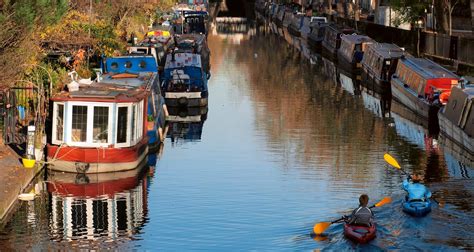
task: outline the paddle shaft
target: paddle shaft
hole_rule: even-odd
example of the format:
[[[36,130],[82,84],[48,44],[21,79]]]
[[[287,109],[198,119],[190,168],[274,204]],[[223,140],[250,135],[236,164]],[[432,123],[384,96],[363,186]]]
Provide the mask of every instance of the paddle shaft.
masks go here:
[[[344,219],[344,217],[342,217],[338,219],[331,222],[333,224],[338,222]],[[376,207],[375,203],[374,205],[370,206],[369,208],[371,209]]]

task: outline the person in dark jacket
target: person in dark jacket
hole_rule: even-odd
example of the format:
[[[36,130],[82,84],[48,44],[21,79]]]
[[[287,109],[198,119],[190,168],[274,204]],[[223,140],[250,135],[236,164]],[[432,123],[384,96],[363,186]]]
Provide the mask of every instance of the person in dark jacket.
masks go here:
[[[367,207],[369,199],[368,195],[364,194],[362,194],[359,198],[359,202],[360,204],[358,208],[354,209],[350,217],[344,216],[345,218],[344,219],[348,224],[362,226],[370,227],[372,225],[373,219],[373,214],[369,207]]]

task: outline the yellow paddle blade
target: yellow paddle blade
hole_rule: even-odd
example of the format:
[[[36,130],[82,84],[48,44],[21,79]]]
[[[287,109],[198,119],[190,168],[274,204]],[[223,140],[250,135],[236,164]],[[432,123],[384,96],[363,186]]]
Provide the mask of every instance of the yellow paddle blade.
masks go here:
[[[316,235],[319,235],[323,233],[332,223],[330,222],[323,222],[315,224],[313,230]]]
[[[389,164],[394,167],[398,169],[401,169],[401,167],[398,163],[390,154],[386,153],[385,155],[384,153],[384,160]]]
[[[375,204],[376,207],[378,207],[382,206],[391,202],[391,198],[390,197],[386,197],[382,199],[382,200]]]

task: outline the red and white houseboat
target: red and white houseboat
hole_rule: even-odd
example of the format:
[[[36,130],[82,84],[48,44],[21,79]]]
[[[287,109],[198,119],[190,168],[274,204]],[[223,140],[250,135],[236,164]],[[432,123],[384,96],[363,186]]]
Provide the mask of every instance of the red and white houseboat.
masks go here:
[[[408,57],[402,57],[398,63],[396,71],[391,80],[391,84],[392,98],[404,105],[417,114],[425,118],[437,118],[437,112],[442,105],[445,105],[449,97],[452,87],[458,84],[459,78],[458,76],[437,64],[427,59]]]
[[[159,81],[158,74],[147,68],[147,61],[140,59],[137,64],[133,65],[131,56],[115,58],[116,60],[107,62],[110,66],[111,72],[101,76],[98,80],[86,85],[81,85],[75,90],[71,88],[52,97],[53,109],[51,143],[47,145],[47,157],[50,169],[68,172],[90,173],[113,172],[134,169],[147,156],[149,140],[147,135],[149,100],[153,99],[154,95],[159,95]],[[119,69],[119,65],[130,68],[130,72],[113,73],[114,66]],[[150,56],[149,63],[155,63]],[[152,67],[156,69],[156,64]],[[139,71],[140,67],[144,71]]]

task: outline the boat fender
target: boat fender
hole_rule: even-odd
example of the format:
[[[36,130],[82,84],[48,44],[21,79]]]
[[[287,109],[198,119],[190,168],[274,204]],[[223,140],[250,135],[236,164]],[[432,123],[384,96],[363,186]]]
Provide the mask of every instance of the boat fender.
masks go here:
[[[188,100],[187,97],[181,97],[178,99],[178,103],[181,105],[186,105],[188,104]]]

